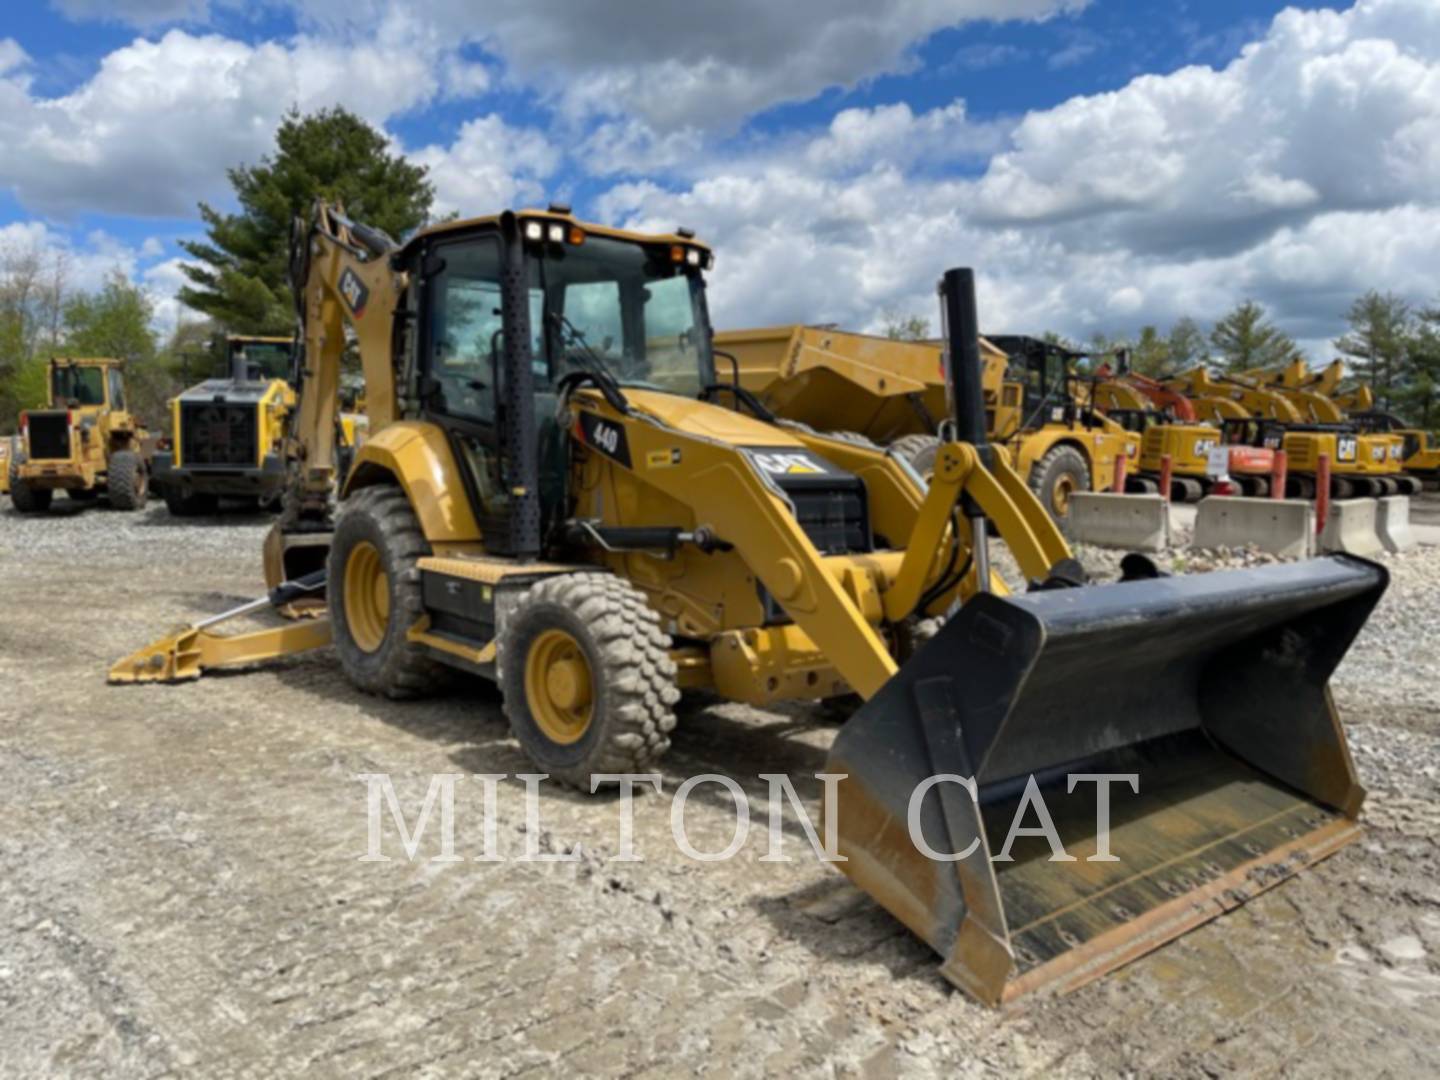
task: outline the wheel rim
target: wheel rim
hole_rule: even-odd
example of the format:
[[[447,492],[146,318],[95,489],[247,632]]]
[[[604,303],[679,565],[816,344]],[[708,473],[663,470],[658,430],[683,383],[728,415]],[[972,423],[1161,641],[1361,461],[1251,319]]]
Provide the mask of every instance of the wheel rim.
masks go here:
[[[378,549],[369,541],[362,541],[353,548],[346,562],[344,577],[344,596],[346,620],[353,640],[362,651],[373,652],[379,648],[384,639],[389,624],[390,604],[389,580]]]
[[[576,639],[563,630],[552,629],[542,632],[531,644],[525,663],[525,688],[530,711],[542,734],[555,744],[568,745],[579,741],[588,730],[593,716],[593,677],[589,661]]]
[[[1056,479],[1052,487],[1051,501],[1056,514],[1062,516],[1068,513],[1070,498],[1076,487],[1074,479],[1068,474],[1064,474]]]

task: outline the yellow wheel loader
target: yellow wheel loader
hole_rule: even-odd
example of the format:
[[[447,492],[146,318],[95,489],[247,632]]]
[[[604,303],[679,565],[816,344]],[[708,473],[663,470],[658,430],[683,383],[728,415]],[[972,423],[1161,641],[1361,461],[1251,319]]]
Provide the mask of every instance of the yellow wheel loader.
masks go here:
[[[153,482],[173,516],[214,513],[222,497],[253,500],[261,506],[277,506],[286,482],[284,443],[287,418],[296,400],[291,384],[294,344],[291,338],[218,334],[211,344],[211,356],[219,355],[217,376],[189,388],[170,401],[171,437],[152,454]]]
[[[945,975],[986,1003],[1092,979],[1231,907],[1353,839],[1362,796],[1326,683],[1386,586],[1383,567],[1348,557],[1193,577],[1162,577],[1145,558],[1130,558],[1123,583],[1088,586],[1051,519],[986,434],[972,274],[954,270],[944,277],[948,419],[928,484],[904,459],[877,447],[782,425],[743,385],[716,379],[704,292],[712,254],[689,233],[643,235],[582,223],[561,207],[443,223],[400,246],[323,205],[298,233],[292,275],[300,295],[308,370],[295,429],[298,496],[266,545],[272,594],[163,639],[114,665],[111,681],[177,680],[330,642],[347,677],[364,690],[397,698],[424,695],[450,667],[498,680],[515,737],[540,770],[585,790],[653,767],[671,741],[679,692],[690,686],[755,704],[857,695],[866,701],[836,736],[827,769],[837,772],[838,867],[942,955]],[[334,409],[346,327],[360,348],[370,429],[332,503]],[[222,621],[324,590],[329,618],[224,636]],[[990,564],[990,530],[997,527],[1030,587],[1012,595]],[[1017,808],[1044,797],[1056,845],[1009,828]],[[1099,822],[1100,774],[1134,776],[1138,788],[1116,785],[1113,821]]]
[[[778,417],[821,431],[856,435],[901,454],[923,473],[931,469],[939,440],[936,434],[946,415],[941,346],[935,343],[898,341],[820,327],[794,326],[721,332],[715,336],[716,356],[732,363],[732,379]],[[1058,523],[1066,521],[1073,492],[1111,489],[1117,455],[1136,455],[1140,441],[1090,407],[1070,367],[1076,356],[1038,338],[981,339],[982,384],[989,435]]]
[[[209,347],[212,356],[220,356],[221,371],[170,400],[171,436],[152,454],[153,483],[175,517],[214,513],[221,498],[249,499],[263,508],[279,509],[287,481],[285,447],[287,427],[296,402],[296,387],[300,374],[293,337],[218,334]],[[353,449],[364,420],[352,411],[339,413],[341,448]]]
[[[21,513],[42,513],[50,507],[55,491],[64,491],[68,498],[84,502],[106,495],[112,508],[129,511],[143,509],[148,498],[149,472],[141,447],[148,436],[127,407],[122,360],[102,358],[54,358],[47,365],[48,408],[27,410],[20,415],[20,435],[15,441],[8,465],[9,492],[14,508]]]

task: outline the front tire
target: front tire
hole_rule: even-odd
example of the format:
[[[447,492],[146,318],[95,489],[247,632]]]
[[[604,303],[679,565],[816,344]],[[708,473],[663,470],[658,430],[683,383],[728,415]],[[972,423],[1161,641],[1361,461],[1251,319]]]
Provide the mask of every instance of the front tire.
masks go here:
[[[407,640],[407,632],[424,615],[418,560],[432,553],[405,493],[396,486],[382,485],[363,489],[346,501],[337,520],[327,564],[327,596],[335,648],[347,677],[361,690],[397,700],[423,695],[441,681],[442,669],[420,646]]]
[[[676,720],[673,710],[680,698],[669,638],[641,592],[615,575],[587,572],[548,577],[530,588],[506,620],[496,646],[499,681],[512,731],[528,756],[545,772],[572,786],[589,792],[593,773],[643,773],[666,752]]]
[[[1091,488],[1091,477],[1089,465],[1082,453],[1071,445],[1054,446],[1033,466],[1030,474],[1029,485],[1047,512],[1058,523],[1063,523],[1069,518],[1069,497],[1077,492],[1089,492]]]
[[[18,470],[12,469],[10,475],[10,495],[13,506],[19,513],[28,514],[45,512],[50,507],[53,497],[53,491],[49,489],[34,488],[17,476]]]
[[[141,510],[145,507],[148,497],[148,478],[143,462],[138,454],[132,451],[118,451],[110,456],[107,468],[107,483],[110,505],[115,509],[125,511]]]
[[[217,513],[219,504],[218,497],[212,494],[190,492],[173,485],[164,487],[164,500],[170,515],[177,517],[191,517]]]

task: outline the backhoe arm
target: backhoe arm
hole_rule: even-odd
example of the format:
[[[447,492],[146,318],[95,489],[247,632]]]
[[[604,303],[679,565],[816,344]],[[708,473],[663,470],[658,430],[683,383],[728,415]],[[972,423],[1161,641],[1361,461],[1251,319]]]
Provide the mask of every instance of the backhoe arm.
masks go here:
[[[375,433],[396,419],[396,380],[391,351],[397,309],[407,283],[406,275],[393,269],[389,258],[396,245],[382,233],[346,219],[339,207],[318,201],[307,226],[298,224],[292,240],[291,275],[304,346],[304,365],[298,414],[292,434],[292,453],[299,459],[303,501],[325,508],[335,477],[336,418],[342,362],[347,343],[347,325],[354,335],[362,364],[369,431]]]

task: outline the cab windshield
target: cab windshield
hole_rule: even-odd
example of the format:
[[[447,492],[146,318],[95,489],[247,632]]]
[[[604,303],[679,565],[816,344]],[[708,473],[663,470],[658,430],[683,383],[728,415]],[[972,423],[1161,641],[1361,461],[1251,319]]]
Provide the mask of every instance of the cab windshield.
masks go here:
[[[231,361],[243,359],[249,376],[260,380],[289,379],[291,363],[291,344],[287,342],[253,342],[231,341]]]
[[[670,260],[670,250],[587,234],[581,244],[550,245],[545,252],[527,251],[529,346],[537,393],[549,393],[567,373],[601,367],[623,387],[649,388],[694,398],[714,380],[701,274]],[[430,402],[440,413],[491,424],[503,399],[501,281],[502,251],[498,236],[480,235],[436,245],[439,268],[428,280],[430,299],[427,368],[432,387]]]
[[[647,247],[606,237],[588,236],[582,245],[552,246],[544,257],[532,260],[531,306],[544,314],[533,328],[538,337],[543,326],[543,347],[536,352],[537,367],[542,355],[551,382],[569,372],[601,363],[623,387],[639,387],[693,397],[714,380],[700,279],[669,259],[669,248]]]
[[[67,365],[58,365],[54,368],[52,387],[53,401],[57,406],[73,402],[81,406],[99,406],[105,403],[103,370],[99,367]]]

